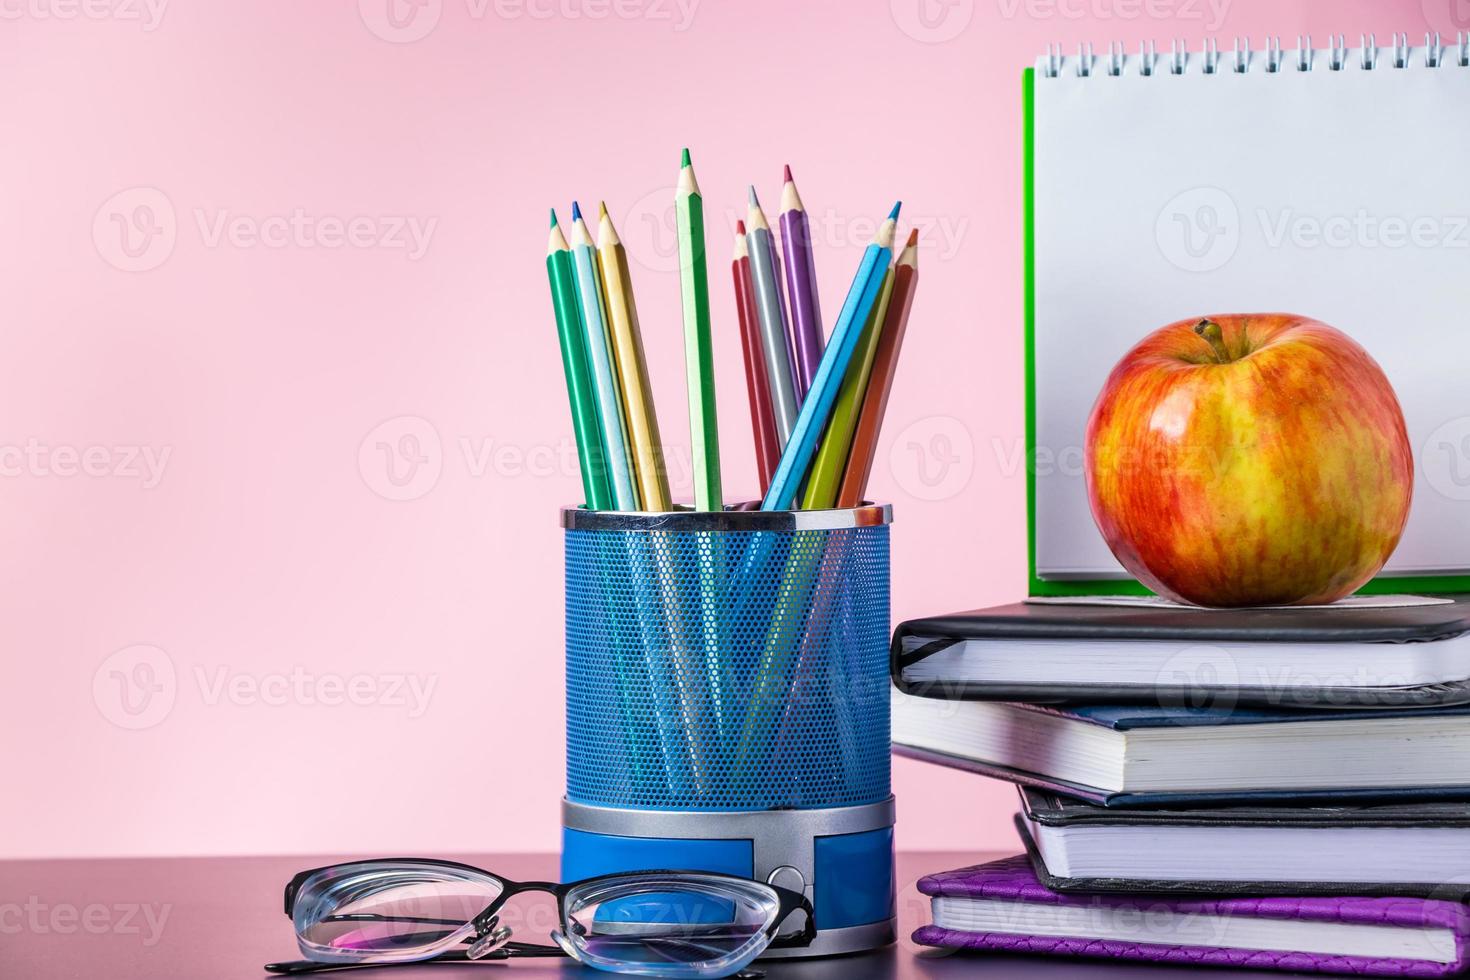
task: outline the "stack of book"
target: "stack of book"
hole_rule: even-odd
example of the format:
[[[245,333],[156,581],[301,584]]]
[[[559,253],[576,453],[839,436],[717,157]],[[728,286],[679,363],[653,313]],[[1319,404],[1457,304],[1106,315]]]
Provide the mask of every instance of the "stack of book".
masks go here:
[[[1470,964],[1470,707],[1470,598],[1380,597],[1316,609],[1191,610],[1146,600],[1039,601],[903,623],[895,633],[893,737],[896,753],[1011,781],[1021,789],[1016,824],[1025,854],[923,878],[919,890],[932,897],[933,922],[914,935],[922,945],[1325,972],[1426,976],[1456,973]]]

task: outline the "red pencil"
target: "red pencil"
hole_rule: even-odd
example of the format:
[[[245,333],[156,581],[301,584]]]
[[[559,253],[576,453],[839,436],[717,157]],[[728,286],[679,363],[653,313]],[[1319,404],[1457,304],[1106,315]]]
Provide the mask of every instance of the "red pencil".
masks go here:
[[[746,236],[745,223],[741,221],[736,224],[734,258],[732,262],[732,271],[746,376],[758,471],[762,497],[767,493],[780,457],[780,450],[765,363]]]
[[[854,433],[852,447],[839,491],[836,506],[840,508],[856,507],[862,502],[876,452],[877,444],[905,330],[917,285],[917,247],[918,231],[913,229],[895,265],[893,292],[881,332],[869,380]]]

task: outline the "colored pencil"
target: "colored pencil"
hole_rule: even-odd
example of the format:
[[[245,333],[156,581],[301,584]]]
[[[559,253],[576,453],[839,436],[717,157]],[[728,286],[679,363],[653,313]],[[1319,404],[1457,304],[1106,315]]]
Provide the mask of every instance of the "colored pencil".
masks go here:
[[[550,234],[546,262],[583,485],[586,507],[595,510],[609,509],[612,505],[602,444],[602,435],[595,392],[590,373],[585,339],[578,307],[576,280],[569,248],[552,209]]]
[[[905,246],[894,267],[894,282],[892,294],[854,435],[846,471],[838,494],[836,506],[845,508],[859,506],[864,500],[903,339],[918,284],[917,251],[918,231],[912,229]]]
[[[600,208],[597,252],[614,355],[632,456],[633,468],[642,508],[647,511],[670,511],[672,505],[662,445],[626,253],[604,204]]]
[[[789,441],[799,411],[800,401],[796,391],[790,344],[780,292],[779,276],[773,237],[754,190],[751,186],[748,196],[747,234],[752,282],[756,299],[768,378],[779,443],[783,450]]]
[[[574,201],[572,253],[577,276],[579,305],[603,435],[603,443],[614,509],[622,511],[636,511],[641,507],[633,477],[623,417],[622,399],[609,341],[601,280],[594,247],[578,205]]]
[[[839,389],[830,420],[822,437],[802,499],[801,509],[828,509],[835,506],[839,487],[847,465],[857,418],[869,380],[894,282],[894,272],[890,267],[885,273],[880,292],[861,334],[855,354]]]
[[[770,489],[762,500],[762,510],[790,510],[806,476],[820,436],[828,421],[841,384],[850,364],[863,328],[877,298],[891,258],[894,229],[901,204],[896,204],[867,247],[814,377],[812,387],[803,403],[790,440],[785,447]]]
[[[809,221],[788,164],[784,170],[784,180],[778,219],[781,231],[781,243],[795,364],[795,377],[798,399],[803,398],[810,387],[823,351],[824,338]]]
[[[719,511],[723,509],[707,272],[703,202],[688,152],[685,148],[682,156],[675,197],[688,398],[691,428],[695,506],[699,511]]]
[[[752,284],[745,223],[738,220],[736,228],[732,274],[744,360],[758,474],[762,496],[768,490],[780,453],[766,372],[755,296]]]

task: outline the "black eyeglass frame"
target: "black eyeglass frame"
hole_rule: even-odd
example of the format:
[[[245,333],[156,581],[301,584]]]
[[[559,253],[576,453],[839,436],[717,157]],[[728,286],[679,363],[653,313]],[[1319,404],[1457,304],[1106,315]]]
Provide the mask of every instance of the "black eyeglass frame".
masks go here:
[[[756,884],[770,889],[778,898],[778,910],[766,932],[768,948],[805,948],[817,937],[813,905],[804,895],[781,886],[720,872],[666,869],[634,870],[604,874],[566,883],[533,880],[516,881],[475,866],[448,860],[405,857],[348,861],[301,871],[286,884],[283,903],[286,916],[293,919],[296,900],[306,883],[318,874],[361,865],[414,865],[471,872],[496,881],[502,889],[486,908],[465,924],[475,928],[462,942],[472,945],[494,931],[500,910],[514,896],[535,892],[550,893],[556,900],[559,923],[567,923],[566,898],[573,890],[602,882],[663,877],[675,878],[694,876],[726,880],[743,885]],[[469,961],[462,949],[451,949],[422,959],[372,963],[304,960],[267,964],[265,969],[272,973],[291,974],[386,966]],[[565,951],[556,946],[507,941],[478,959],[565,956]],[[796,910],[805,913],[802,930],[782,935],[776,931]]]

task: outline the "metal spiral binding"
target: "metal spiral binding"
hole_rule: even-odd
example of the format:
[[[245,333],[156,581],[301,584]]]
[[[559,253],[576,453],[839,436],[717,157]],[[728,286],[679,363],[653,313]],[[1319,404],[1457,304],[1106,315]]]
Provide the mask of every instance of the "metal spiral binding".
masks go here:
[[[1317,51],[1313,48],[1311,35],[1298,35],[1294,55],[1287,69],[1280,37],[1267,37],[1261,59],[1254,58],[1249,37],[1234,37],[1228,74],[1247,74],[1258,64],[1267,73],[1279,73],[1286,69],[1306,73],[1317,69]],[[1394,32],[1390,47],[1382,50],[1388,59],[1380,66],[1380,51],[1374,33],[1361,34],[1357,68],[1366,71],[1415,67],[1416,58],[1407,33]],[[1470,67],[1470,31],[1459,31],[1452,46],[1446,46],[1438,32],[1426,32],[1419,65],[1425,68]],[[1190,67],[1191,53],[1186,39],[1171,39],[1165,71],[1161,71],[1157,46],[1152,40],[1139,43],[1137,75],[1150,76],[1158,74],[1185,75]],[[1350,50],[1343,34],[1330,35],[1325,53],[1327,71],[1340,72],[1349,69]],[[1122,42],[1109,42],[1101,73],[1113,78],[1127,75],[1129,56]],[[1061,44],[1048,44],[1038,69],[1043,77],[1058,78],[1067,67]],[[1204,39],[1197,54],[1203,74],[1221,74],[1219,41],[1212,37]],[[1075,75],[1088,78],[1097,73],[1098,61],[1092,43],[1079,43],[1075,60]]]

